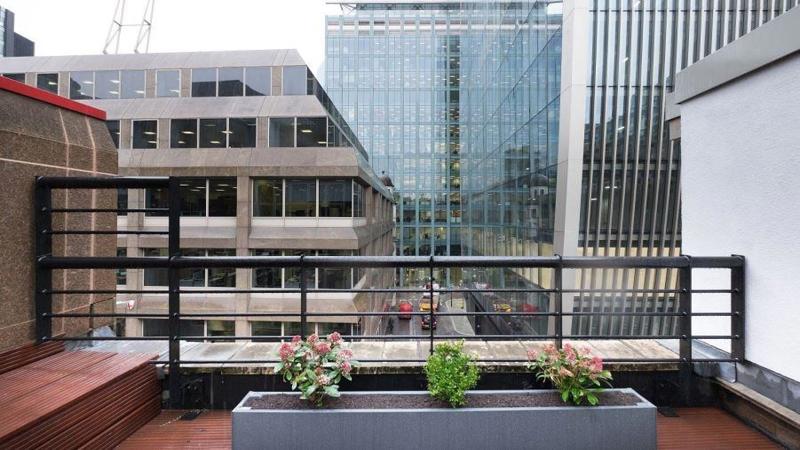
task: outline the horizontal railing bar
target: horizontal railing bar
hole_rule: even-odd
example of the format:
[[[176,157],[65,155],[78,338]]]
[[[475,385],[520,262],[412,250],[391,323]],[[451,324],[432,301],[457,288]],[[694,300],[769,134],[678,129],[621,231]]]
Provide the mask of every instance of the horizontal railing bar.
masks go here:
[[[741,360],[734,358],[724,358],[683,360],[678,358],[603,358],[604,363],[682,363],[686,362],[697,363],[738,362]],[[281,359],[254,359],[212,360],[181,360],[180,364],[192,365],[211,364],[218,364],[235,366],[239,364],[277,364]],[[422,359],[357,359],[362,363],[424,363],[428,360]],[[519,358],[521,359],[476,359],[473,361],[480,364],[493,363],[521,363],[528,362],[528,359]],[[169,364],[169,361],[161,360],[150,360],[149,364]]]
[[[129,213],[168,212],[169,208],[54,208],[49,211],[55,213]]]
[[[48,337],[42,340],[49,341],[111,341],[115,340],[126,341],[136,341],[159,340],[167,341],[171,338],[167,336],[117,336],[89,337],[91,336],[79,337],[54,336],[52,337]]]
[[[37,186],[48,187],[54,189],[87,189],[148,188],[167,188],[169,185],[169,177],[77,177],[41,176],[36,178],[36,182]]]
[[[737,267],[743,267],[744,263],[744,257],[736,255],[738,256],[711,257],[705,256],[691,256],[691,266],[694,268],[719,268],[724,269]]]
[[[103,318],[126,317],[158,318],[169,318],[169,313],[44,313],[42,317],[63,318]]]
[[[89,289],[85,290],[73,290],[45,290],[41,292],[45,294],[53,295],[58,294],[168,294],[169,290],[129,290],[125,289],[121,290],[93,290]]]
[[[542,316],[610,316],[658,317],[670,317],[683,316],[682,312],[575,312],[571,313],[565,312],[471,312],[450,311],[446,312],[436,312],[434,316],[509,316],[518,317],[529,316],[533,317]],[[416,311],[405,312],[391,311],[359,312],[318,312],[306,313],[305,316],[312,317],[362,317],[385,316],[391,317],[396,316],[430,316],[430,312]],[[301,317],[300,312],[243,312],[239,313],[219,312],[205,312],[201,313],[180,313],[177,317]],[[90,318],[95,317],[99,318],[108,317],[169,317],[169,313],[120,313],[48,313],[42,316],[47,317],[83,317]],[[736,313],[724,312],[705,312],[703,313],[693,313],[688,315],[701,317],[732,316]]]
[[[276,267],[367,268],[430,267],[439,268],[462,267],[551,267],[558,258],[544,257],[510,257],[506,258],[486,257],[415,257],[397,256],[383,257],[361,256],[241,256],[197,257],[178,256],[170,258],[166,257],[61,257],[45,256],[40,258],[40,264],[47,268],[137,268],[138,261],[151,260],[145,267],[210,268],[263,268]],[[669,257],[563,257],[564,268],[672,268],[687,267],[689,258]],[[131,234],[151,233],[162,234],[162,232],[150,232],[130,231]],[[739,262],[738,258],[724,258],[732,263]],[[58,231],[65,233],[75,233],[78,231]],[[112,234],[126,232],[106,232]],[[576,290],[578,293],[586,291]]]
[[[52,235],[166,235],[170,233],[167,231],[137,230],[116,230],[112,231],[104,230],[52,230],[45,233]]]

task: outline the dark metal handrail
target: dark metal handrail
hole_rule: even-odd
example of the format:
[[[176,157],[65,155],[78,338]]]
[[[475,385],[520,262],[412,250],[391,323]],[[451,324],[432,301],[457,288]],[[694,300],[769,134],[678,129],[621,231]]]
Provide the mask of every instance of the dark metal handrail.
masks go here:
[[[581,256],[491,257],[457,256],[237,256],[206,257],[182,256],[180,249],[180,209],[179,178],[173,177],[39,177],[36,181],[35,199],[36,223],[36,332],[38,341],[59,340],[71,341],[90,340],[160,340],[168,342],[168,360],[154,362],[168,365],[171,374],[179,374],[181,364],[213,364],[217,362],[181,360],[180,340],[263,341],[285,340],[288,336],[231,336],[199,337],[182,334],[180,322],[181,318],[224,317],[299,317],[301,335],[308,336],[308,318],[326,316],[368,317],[397,316],[397,311],[353,312],[308,312],[308,294],[324,293],[427,293],[433,303],[436,294],[461,293],[536,293],[552,295],[553,311],[459,311],[437,312],[432,306],[428,312],[402,313],[414,316],[428,316],[432,324],[438,316],[497,316],[553,318],[553,328],[546,334],[477,335],[469,336],[436,335],[432,326],[428,335],[352,335],[345,338],[365,340],[428,340],[432,352],[435,341],[454,338],[492,341],[515,339],[552,341],[560,348],[564,339],[619,340],[642,339],[673,339],[679,342],[678,359],[608,359],[609,362],[650,362],[681,363],[685,374],[690,364],[696,362],[738,362],[744,360],[744,321],[745,295],[744,256],[702,257],[585,257]],[[314,288],[307,286],[309,272],[318,268],[425,268],[432,281],[435,269],[458,268],[545,268],[553,271],[552,287],[508,288],[434,288],[432,282],[428,288],[358,288],[346,289]],[[92,209],[90,208],[52,208],[52,189],[92,189],[141,188],[168,189],[168,208],[155,208],[169,212],[167,231],[136,231],[52,230],[52,214],[74,212],[149,212],[151,208]],[[167,236],[168,256],[144,257],[85,257],[53,256],[53,234],[163,234]],[[185,289],[180,286],[179,270],[190,268],[282,268],[299,268],[299,287],[290,289]],[[59,269],[120,269],[167,269],[168,287],[153,290],[119,289],[53,289],[51,271]],[[673,289],[587,289],[563,288],[564,269],[607,269],[611,268],[654,269],[674,269],[678,271],[678,287]],[[224,293],[287,293],[299,295],[300,312],[182,313],[180,306],[181,294]],[[166,318],[169,323],[168,336],[54,337],[52,331],[52,318],[101,318],[128,317]],[[162,313],[53,313],[52,296],[58,294],[100,294],[155,294],[168,296],[167,312]],[[564,317],[673,317],[677,319],[677,332],[643,336],[624,334],[591,335],[564,333]],[[678,311],[563,311],[563,294],[677,294]],[[692,289],[692,271],[696,268],[730,269],[731,289]],[[692,312],[692,295],[696,293],[726,293],[731,295],[731,312]],[[692,355],[692,342],[697,339],[710,340],[727,339],[731,341],[730,358],[698,359]],[[731,335],[695,335],[692,331],[692,317],[730,317]],[[170,400],[176,405],[180,391],[179,376],[169,376]],[[243,363],[275,363],[277,359],[239,360]],[[424,362],[416,359],[387,359],[373,362]],[[523,361],[490,359],[485,362],[519,362]]]

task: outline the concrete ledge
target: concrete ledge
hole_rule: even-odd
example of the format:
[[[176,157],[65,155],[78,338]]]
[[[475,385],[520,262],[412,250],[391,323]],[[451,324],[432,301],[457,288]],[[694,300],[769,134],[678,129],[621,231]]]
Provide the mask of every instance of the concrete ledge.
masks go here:
[[[787,448],[800,448],[800,414],[787,408],[759,393],[739,383],[733,383],[720,379],[715,380],[720,388],[720,403],[722,407],[743,421],[752,426]]]

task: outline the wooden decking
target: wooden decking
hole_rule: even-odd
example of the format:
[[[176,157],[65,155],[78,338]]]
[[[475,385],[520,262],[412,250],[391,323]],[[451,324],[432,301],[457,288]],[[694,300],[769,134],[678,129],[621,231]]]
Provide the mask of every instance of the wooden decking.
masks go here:
[[[677,410],[678,417],[666,417],[659,414],[657,420],[659,449],[701,449],[705,450],[722,449],[776,449],[781,448],[766,437],[727,413],[717,408],[682,408]],[[229,411],[205,411],[193,420],[179,420],[186,411],[169,410],[162,413],[123,442],[118,449],[184,449],[188,448],[227,449],[231,447],[231,420]]]
[[[0,374],[0,448],[106,448],[113,447],[160,412],[160,387],[154,368],[148,362],[155,355],[105,353],[80,351],[70,352],[62,351]]]

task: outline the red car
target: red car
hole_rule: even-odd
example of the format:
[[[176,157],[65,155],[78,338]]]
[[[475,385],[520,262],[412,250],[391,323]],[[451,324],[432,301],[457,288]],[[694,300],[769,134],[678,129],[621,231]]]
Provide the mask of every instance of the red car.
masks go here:
[[[403,301],[399,303],[398,308],[399,314],[398,318],[408,320],[412,317],[410,313],[413,312],[413,305],[407,301]]]

